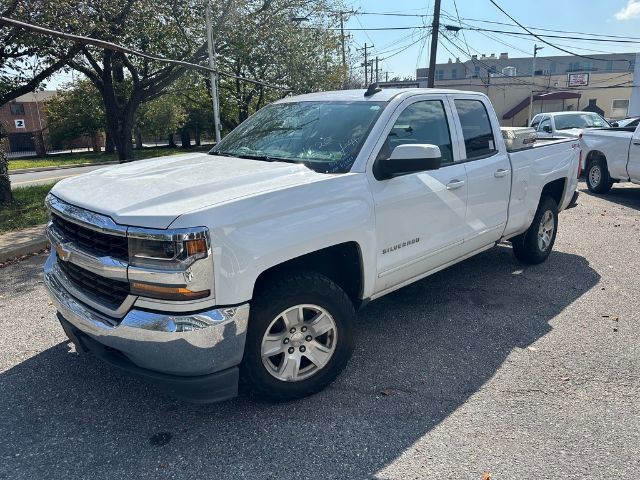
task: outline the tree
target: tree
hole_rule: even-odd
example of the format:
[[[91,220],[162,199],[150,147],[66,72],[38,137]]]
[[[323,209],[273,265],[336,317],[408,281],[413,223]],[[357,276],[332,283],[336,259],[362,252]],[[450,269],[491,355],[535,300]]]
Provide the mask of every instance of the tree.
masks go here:
[[[206,55],[202,16],[204,2],[197,0],[94,0],[90,6],[84,1],[66,2],[66,11],[59,11],[59,17],[75,16],[83,19],[72,24],[74,33],[85,35],[92,30],[98,38],[155,55],[194,63],[203,60]],[[127,161],[133,158],[132,134],[137,111],[140,105],[160,97],[169,86],[186,71],[186,67],[157,62],[120,52],[88,46],[83,46],[77,56],[68,62],[71,67],[86,75],[100,93],[104,104],[107,130],[116,148],[120,161]],[[231,0],[220,0],[218,11],[224,12]]]
[[[170,146],[173,142],[173,136],[179,128],[183,127],[187,119],[187,114],[176,98],[170,95],[165,95],[147,103],[139,108],[136,124],[136,130],[142,135],[149,135],[158,138],[169,138]]]
[[[65,90],[60,92],[46,103],[45,108],[50,141],[54,144],[65,144],[74,139],[85,136],[92,137],[94,151],[99,151],[97,140],[99,133],[104,131],[106,126],[103,104],[99,93],[89,80],[81,80],[73,85],[67,85]]]
[[[339,18],[331,15],[327,16],[326,12],[341,10],[342,2],[331,0],[310,1],[306,0],[272,0],[267,7],[250,15],[251,2],[238,2],[228,16],[233,29],[227,33],[219,47],[221,68],[239,76],[285,86],[295,93],[302,93],[328,89],[339,89],[344,80],[344,73],[339,55],[340,39],[339,31],[326,28],[339,26]],[[251,112],[282,96],[284,92],[237,80],[222,78],[221,89],[227,95],[221,95],[221,108],[224,126],[230,130],[248,117]],[[302,23],[292,21],[292,18],[305,18]]]
[[[2,25],[0,29],[0,106],[22,95],[37,89],[43,81],[59,70],[79,51],[79,47],[62,42],[54,42],[48,38],[30,34],[21,29]],[[0,16],[5,17],[21,17],[27,19],[37,17],[41,19],[54,17],[55,11],[54,2],[50,2],[39,10],[31,10],[31,1],[6,0],[0,7]],[[11,201],[12,197],[10,180],[8,174],[8,159],[4,150],[2,125],[0,127],[0,195],[0,206]]]

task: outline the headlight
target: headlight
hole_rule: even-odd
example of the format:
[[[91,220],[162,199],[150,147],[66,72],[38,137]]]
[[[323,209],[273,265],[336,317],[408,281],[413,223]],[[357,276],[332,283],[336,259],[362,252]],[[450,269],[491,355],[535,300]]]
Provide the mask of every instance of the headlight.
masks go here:
[[[137,238],[129,238],[128,243],[130,264],[135,266],[159,268],[173,270],[180,270],[186,268],[195,261],[202,258],[206,258],[208,254],[208,247],[205,239],[196,239],[180,241],[152,240]]]
[[[131,293],[145,297],[166,300],[194,300],[208,297],[211,291],[212,269],[211,261],[194,265],[196,261],[210,257],[211,253],[208,229],[203,228],[173,230],[165,231],[132,228],[128,230],[129,265],[138,272],[134,276],[130,268],[130,279]]]

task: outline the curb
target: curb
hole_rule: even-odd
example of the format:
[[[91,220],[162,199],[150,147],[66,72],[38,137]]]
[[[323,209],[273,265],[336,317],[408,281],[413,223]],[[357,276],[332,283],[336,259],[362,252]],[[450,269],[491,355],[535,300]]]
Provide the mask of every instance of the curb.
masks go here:
[[[17,258],[22,256],[29,255],[40,252],[41,251],[48,247],[49,243],[43,234],[43,238],[32,239],[18,246],[0,250],[0,264]]]
[[[56,166],[42,167],[36,167],[32,168],[22,169],[9,170],[9,175],[14,175],[28,173],[32,173],[48,171],[69,169],[70,168],[85,167],[99,165],[109,165],[118,164],[118,161],[112,161],[108,162],[100,162],[77,164],[73,164]]]

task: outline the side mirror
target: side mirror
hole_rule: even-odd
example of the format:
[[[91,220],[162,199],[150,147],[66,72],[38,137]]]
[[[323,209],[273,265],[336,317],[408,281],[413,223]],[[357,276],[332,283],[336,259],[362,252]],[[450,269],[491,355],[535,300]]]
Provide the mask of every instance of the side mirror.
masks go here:
[[[376,162],[374,173],[378,179],[384,179],[406,174],[431,170],[436,170],[440,168],[442,160],[441,152],[438,146],[430,144],[408,144],[397,146],[392,152],[388,159],[381,159]]]
[[[551,133],[551,131],[552,131],[550,126],[546,125],[544,126],[543,126],[542,130],[547,133]]]
[[[618,122],[613,122],[612,124],[611,122],[611,127],[616,128],[620,127],[619,126]]]

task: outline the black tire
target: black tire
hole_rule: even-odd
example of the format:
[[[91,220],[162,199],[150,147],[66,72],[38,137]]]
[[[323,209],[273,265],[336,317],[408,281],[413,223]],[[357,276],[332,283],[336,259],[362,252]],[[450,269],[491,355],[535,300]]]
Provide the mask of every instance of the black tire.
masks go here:
[[[558,227],[558,207],[554,199],[545,196],[541,198],[539,205],[531,225],[527,231],[511,240],[514,254],[519,261],[526,264],[539,264],[545,261],[552,250],[554,245]],[[546,248],[541,248],[539,241],[539,230],[543,221],[550,211],[553,221],[553,231],[551,235],[550,241]]]
[[[355,317],[354,306],[344,291],[330,279],[314,272],[294,272],[288,276],[271,284],[257,292],[252,304],[243,360],[241,364],[241,377],[243,386],[249,390],[250,395],[263,400],[272,401],[288,401],[311,395],[320,391],[336,379],[346,365],[353,351],[353,324]],[[304,304],[318,306],[330,314],[335,323],[336,337],[335,349],[328,362],[309,377],[296,381],[286,381],[276,378],[263,363],[261,354],[262,340],[273,321],[289,308]]]
[[[611,189],[614,182],[610,177],[607,165],[606,160],[602,158],[597,158],[589,162],[585,175],[588,190],[594,193],[603,194],[608,193]]]

